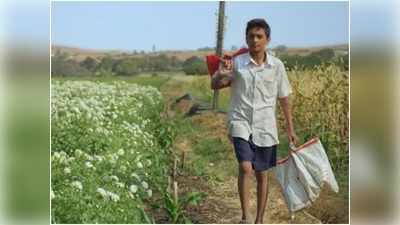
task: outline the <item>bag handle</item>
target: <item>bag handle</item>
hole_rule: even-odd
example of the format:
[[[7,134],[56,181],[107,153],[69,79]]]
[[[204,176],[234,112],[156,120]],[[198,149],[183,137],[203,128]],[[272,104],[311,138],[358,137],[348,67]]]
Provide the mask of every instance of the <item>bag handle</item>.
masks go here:
[[[295,151],[297,148],[293,142],[290,142],[289,144],[289,148],[291,151]]]
[[[294,153],[316,142],[320,139],[318,138],[320,137],[316,136],[315,137],[306,142],[306,143],[296,146],[295,145],[293,142],[289,142],[289,147],[290,153],[285,158],[278,160],[277,159],[277,164],[281,164],[285,162],[291,157],[291,153]]]

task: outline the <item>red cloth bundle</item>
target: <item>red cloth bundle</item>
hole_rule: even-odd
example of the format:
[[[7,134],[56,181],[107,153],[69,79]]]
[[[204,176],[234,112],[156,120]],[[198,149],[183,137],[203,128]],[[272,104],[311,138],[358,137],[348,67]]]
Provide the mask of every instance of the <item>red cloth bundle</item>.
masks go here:
[[[206,59],[209,75],[212,76],[213,76],[216,71],[218,70],[221,59],[219,56],[215,55],[208,55],[207,54]],[[249,52],[247,48],[242,48],[232,54],[224,54],[223,59],[231,59],[241,54]],[[230,86],[230,84],[227,85],[220,88],[221,89]]]

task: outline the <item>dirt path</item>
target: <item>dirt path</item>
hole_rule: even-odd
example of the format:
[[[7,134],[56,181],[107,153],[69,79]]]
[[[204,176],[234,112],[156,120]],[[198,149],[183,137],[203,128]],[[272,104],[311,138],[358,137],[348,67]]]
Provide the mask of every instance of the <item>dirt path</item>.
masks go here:
[[[187,118],[189,124],[195,128],[190,132],[180,132],[175,143],[174,149],[178,155],[185,150],[187,161],[178,179],[181,194],[195,190],[208,194],[199,205],[190,207],[187,210],[188,217],[195,223],[210,223],[235,224],[239,222],[241,217],[241,210],[239,198],[237,190],[237,164],[232,145],[226,137],[225,118],[225,114],[218,114],[211,112],[207,112],[202,114]],[[330,192],[324,191],[321,195],[320,199],[310,208],[296,213],[294,220],[291,220],[278,183],[272,173],[273,172],[269,172],[269,194],[264,221],[266,223],[348,223],[348,204],[340,199]],[[178,97],[185,94],[185,79],[172,79],[163,86],[161,90],[167,101],[171,102]],[[254,220],[256,214],[256,187],[255,177],[253,177],[251,191],[251,215]],[[193,171],[200,171],[200,175]],[[205,143],[212,143],[206,146]],[[209,155],[215,154],[215,157]]]

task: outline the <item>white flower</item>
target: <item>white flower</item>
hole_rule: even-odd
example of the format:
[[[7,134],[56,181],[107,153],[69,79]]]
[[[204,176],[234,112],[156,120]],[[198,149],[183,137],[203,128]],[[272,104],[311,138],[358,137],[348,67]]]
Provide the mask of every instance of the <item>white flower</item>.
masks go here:
[[[52,200],[56,197],[52,189],[50,193],[51,200]]]
[[[117,153],[118,153],[118,155],[122,156],[126,153],[125,152],[122,148],[120,149],[119,149]]]
[[[65,157],[66,159],[67,155],[66,152],[62,151],[60,151],[60,155],[61,157]]]
[[[143,164],[140,162],[138,162],[137,165],[138,168],[143,168]]]
[[[96,192],[100,194],[103,198],[107,199],[111,199],[112,201],[117,202],[120,200],[120,197],[116,194],[112,192],[108,191],[104,190],[106,189],[101,188],[97,188]]]
[[[148,183],[144,181],[141,182],[143,183],[141,183],[143,187],[143,188],[147,189],[148,187]]]
[[[60,156],[59,152],[55,152],[54,151],[53,156],[55,159],[59,159],[60,157]]]
[[[132,173],[131,176],[131,177],[135,177],[136,179],[140,180],[140,178],[136,173]]]
[[[110,196],[112,201],[117,202],[121,199],[120,198],[118,195],[114,194],[113,194]]]
[[[108,161],[112,164],[116,164],[116,160],[115,159],[111,159]]]
[[[109,177],[111,178],[110,179],[118,182],[119,180],[119,178],[117,176],[113,175]]]
[[[107,195],[109,196],[112,201],[117,202],[120,200],[119,196],[116,194],[109,191],[107,191]]]
[[[114,183],[118,186],[117,187],[123,188],[125,185],[124,183],[120,182],[119,182]]]
[[[73,162],[75,159],[75,157],[69,157],[67,160],[68,163]]]
[[[70,174],[71,173],[71,169],[69,167],[65,167],[67,168],[64,168],[64,173],[66,174]]]
[[[93,164],[91,162],[87,161],[86,163],[85,161],[85,166],[88,168],[93,168]]]
[[[102,162],[103,161],[103,157],[101,156],[95,155],[94,157],[97,161]]]
[[[110,196],[112,197],[111,198],[114,202],[118,202],[120,199],[120,197],[118,195],[114,194]]]
[[[82,190],[83,187],[81,182],[79,181],[73,181],[71,184],[71,186],[80,190]]]
[[[107,195],[107,191],[102,188],[97,188],[96,192],[97,191],[103,198],[105,198],[109,195]]]
[[[58,157],[60,163],[63,164],[66,162],[67,162],[67,158],[68,158],[67,154],[65,152],[61,151],[59,155],[59,159]]]
[[[90,161],[93,161],[94,159],[95,158],[90,155],[85,153],[85,158]]]
[[[123,165],[120,167],[121,171],[125,172],[127,170],[126,166]]]
[[[117,154],[110,154],[108,155],[109,161],[111,164],[115,164],[117,162],[118,158],[119,158]]]
[[[147,191],[148,197],[152,197],[152,190],[150,189],[148,190]]]
[[[131,185],[129,188],[130,192],[135,193],[137,192],[138,188],[136,185]]]
[[[79,114],[81,113],[79,109],[77,107],[73,107],[72,110],[73,111]]]
[[[76,149],[75,151],[75,155],[76,157],[80,157],[83,153],[80,149]]]

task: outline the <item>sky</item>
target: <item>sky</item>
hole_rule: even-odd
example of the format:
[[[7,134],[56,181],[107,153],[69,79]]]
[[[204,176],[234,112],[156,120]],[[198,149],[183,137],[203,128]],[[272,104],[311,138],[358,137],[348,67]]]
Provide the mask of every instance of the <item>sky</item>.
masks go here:
[[[149,52],[154,44],[158,50],[184,50],[215,46],[218,2],[52,2],[51,9],[51,38],[52,44],[94,49],[144,50]],[[239,47],[245,45],[245,29],[247,21],[253,18],[265,18],[271,28],[271,47],[283,44],[290,47],[304,47],[337,44],[346,44],[349,40],[349,10],[347,2],[227,2],[225,12],[227,20],[224,42],[224,48],[230,49],[232,45]]]

